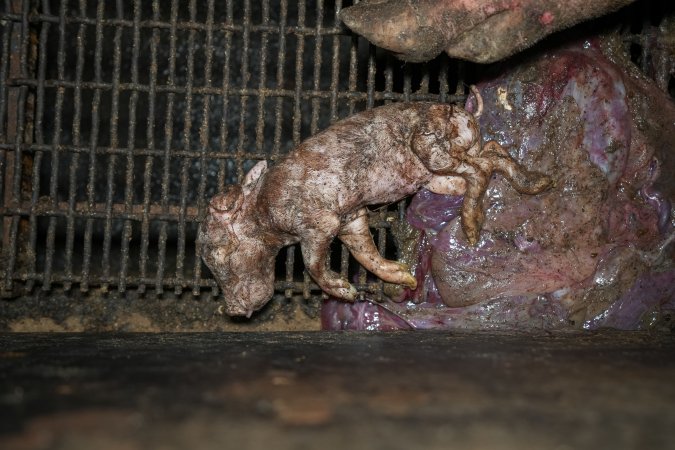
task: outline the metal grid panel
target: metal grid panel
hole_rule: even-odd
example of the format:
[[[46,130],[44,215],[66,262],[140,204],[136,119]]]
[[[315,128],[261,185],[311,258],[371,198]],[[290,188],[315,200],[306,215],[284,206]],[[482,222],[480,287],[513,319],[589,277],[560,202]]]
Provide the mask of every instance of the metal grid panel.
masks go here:
[[[260,159],[276,160],[303,139],[343,117],[386,102],[402,100],[460,101],[465,93],[458,65],[443,56],[428,65],[403,64],[346,31],[337,18],[342,1],[222,1],[53,1],[5,0],[0,13],[0,160],[2,216],[2,253],[0,289],[4,297],[32,290],[36,285],[48,291],[56,285],[69,289],[144,289],[191,289],[196,296],[205,288],[217,295],[218,289],[193,242],[208,199],[228,184],[241,181],[246,171]],[[281,252],[277,266],[277,290],[290,296],[301,292],[307,298],[318,289],[303,271],[297,248]],[[378,292],[382,285],[368,281],[364,269],[357,269],[346,250],[336,245],[332,264],[346,276],[357,277],[360,288]],[[375,211],[371,218],[380,252],[392,246],[385,229],[402,214],[403,204]]]

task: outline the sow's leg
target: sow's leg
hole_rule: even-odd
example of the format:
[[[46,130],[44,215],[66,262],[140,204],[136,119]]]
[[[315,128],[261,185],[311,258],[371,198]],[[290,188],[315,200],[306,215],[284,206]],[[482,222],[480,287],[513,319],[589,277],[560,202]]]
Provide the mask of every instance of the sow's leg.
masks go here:
[[[374,244],[373,239],[370,233],[367,220],[367,211],[365,208],[360,210],[356,214],[356,218],[346,224],[340,231],[338,237],[345,244],[356,260],[368,270],[381,279],[388,282],[407,286],[413,289],[416,288],[416,279],[411,275],[408,267],[404,264],[398,262],[385,259],[380,255]]]

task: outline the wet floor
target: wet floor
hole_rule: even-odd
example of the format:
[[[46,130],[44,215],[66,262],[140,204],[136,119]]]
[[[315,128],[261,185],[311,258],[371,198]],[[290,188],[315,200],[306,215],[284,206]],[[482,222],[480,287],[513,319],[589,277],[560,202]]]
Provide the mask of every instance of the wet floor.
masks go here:
[[[675,335],[607,332],[589,334],[427,333],[408,332],[383,334],[310,332],[298,333],[115,334],[0,334],[0,449],[164,449],[355,448],[382,449],[439,448],[482,449],[675,448]]]

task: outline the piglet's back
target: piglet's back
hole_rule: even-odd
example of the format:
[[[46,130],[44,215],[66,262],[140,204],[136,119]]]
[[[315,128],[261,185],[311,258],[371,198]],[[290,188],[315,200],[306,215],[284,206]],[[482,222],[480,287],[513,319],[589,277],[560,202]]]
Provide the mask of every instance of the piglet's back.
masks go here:
[[[339,122],[305,141],[272,168],[265,179],[265,190],[276,191],[276,196],[270,199],[272,206],[301,210],[329,210],[341,213],[350,213],[354,209],[365,205],[392,202],[415,192],[430,179],[430,174],[409,147],[410,135],[430,104],[426,103],[401,103],[389,105],[364,112]]]

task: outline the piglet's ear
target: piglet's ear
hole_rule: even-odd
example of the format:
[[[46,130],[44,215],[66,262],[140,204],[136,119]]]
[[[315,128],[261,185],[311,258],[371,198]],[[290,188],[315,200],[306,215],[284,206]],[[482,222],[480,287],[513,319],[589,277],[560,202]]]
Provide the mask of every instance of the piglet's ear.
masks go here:
[[[244,194],[247,194],[255,185],[257,181],[267,169],[267,162],[268,161],[264,160],[257,163],[254,167],[249,170],[244,179],[242,186],[244,190]]]

